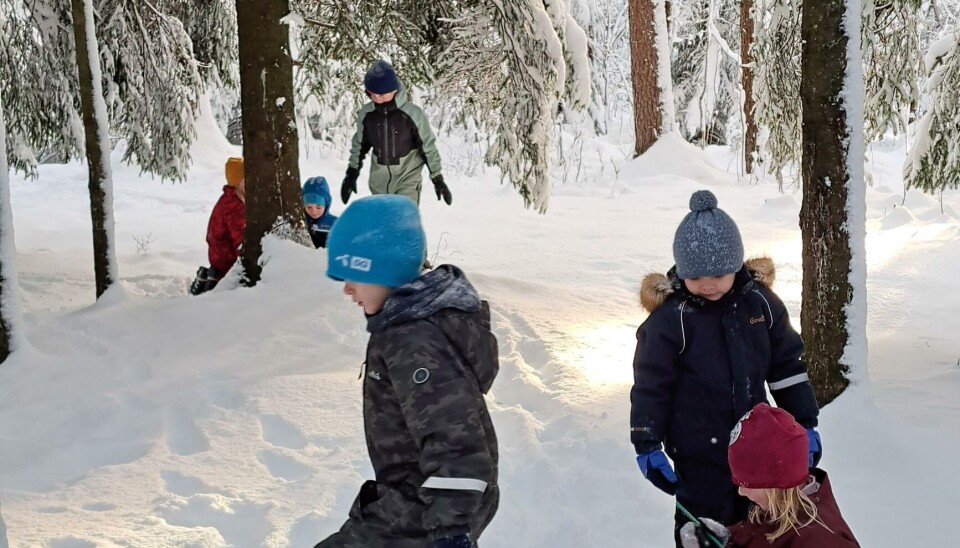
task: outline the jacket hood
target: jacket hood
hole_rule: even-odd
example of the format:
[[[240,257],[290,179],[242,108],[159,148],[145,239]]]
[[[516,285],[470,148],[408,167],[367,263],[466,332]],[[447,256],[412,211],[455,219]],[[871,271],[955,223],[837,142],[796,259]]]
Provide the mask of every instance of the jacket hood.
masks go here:
[[[662,305],[670,295],[678,291],[683,291],[682,281],[674,275],[676,270],[672,269],[667,275],[660,273],[649,273],[642,280],[639,293],[640,305],[650,314]],[[766,287],[771,288],[775,280],[775,265],[771,258],[763,256],[749,259],[745,261],[744,266],[754,282]]]
[[[442,265],[434,270],[426,273],[408,283],[395,288],[389,296],[381,312],[368,318],[368,331],[373,332],[381,331],[390,326],[426,318],[443,309],[451,308],[470,313],[477,312],[480,308],[480,297],[459,268],[452,265]]]
[[[305,198],[310,195],[319,196],[323,203],[318,203],[318,205],[323,205],[326,210],[329,211],[332,201],[331,193],[326,178],[321,176],[319,177],[313,177],[309,179],[304,183],[301,194]]]
[[[368,318],[367,330],[374,334],[390,327],[418,320],[427,320],[439,329],[473,372],[483,393],[488,392],[499,370],[497,340],[491,331],[489,306],[483,301],[460,269],[451,265],[442,265],[434,270],[424,274],[411,282],[398,287],[391,293],[381,312]]]

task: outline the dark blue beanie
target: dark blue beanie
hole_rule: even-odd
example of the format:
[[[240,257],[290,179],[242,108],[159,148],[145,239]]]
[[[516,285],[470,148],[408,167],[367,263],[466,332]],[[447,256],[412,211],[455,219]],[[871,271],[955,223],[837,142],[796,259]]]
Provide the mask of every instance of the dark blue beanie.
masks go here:
[[[414,201],[405,196],[382,194],[362,198],[351,203],[332,227],[327,241],[328,255],[327,276],[335,280],[379,285],[389,287],[397,287],[411,281],[420,275],[426,252],[426,238],[420,220],[419,209]]]
[[[694,192],[690,199],[689,206],[691,210],[681,222],[676,232],[673,247],[677,276],[682,279],[718,276],[738,272],[743,265],[744,253],[742,240],[737,225],[730,216],[718,207],[718,200],[712,192],[705,190]]]
[[[383,94],[398,90],[400,86],[396,73],[392,66],[385,60],[380,59],[375,61],[366,74],[364,78],[364,87],[369,91],[378,94]]]

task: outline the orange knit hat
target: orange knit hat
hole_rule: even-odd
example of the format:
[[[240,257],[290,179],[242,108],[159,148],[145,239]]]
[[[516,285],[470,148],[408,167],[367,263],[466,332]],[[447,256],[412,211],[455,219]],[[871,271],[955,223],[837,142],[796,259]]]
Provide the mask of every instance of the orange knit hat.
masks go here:
[[[244,163],[242,158],[238,157],[229,157],[225,166],[225,175],[228,185],[232,187],[237,187],[244,178]]]

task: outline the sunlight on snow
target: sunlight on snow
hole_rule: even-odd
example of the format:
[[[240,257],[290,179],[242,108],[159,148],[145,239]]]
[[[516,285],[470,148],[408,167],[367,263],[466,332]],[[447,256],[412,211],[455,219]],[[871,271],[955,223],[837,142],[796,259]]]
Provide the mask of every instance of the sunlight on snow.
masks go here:
[[[633,383],[632,361],[636,345],[636,326],[622,321],[598,324],[594,323],[573,327],[570,332],[571,343],[565,348],[559,348],[558,356],[564,364],[574,366],[582,375],[584,380],[589,386],[597,388],[609,385],[618,387]]]

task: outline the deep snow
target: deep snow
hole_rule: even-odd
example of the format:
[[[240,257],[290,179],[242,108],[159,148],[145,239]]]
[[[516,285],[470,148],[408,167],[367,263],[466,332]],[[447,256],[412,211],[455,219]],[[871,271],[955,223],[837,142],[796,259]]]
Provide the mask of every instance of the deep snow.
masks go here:
[[[0,500],[11,546],[69,548],[100,546],[310,546],[339,527],[362,480],[371,476],[362,433],[359,370],[366,338],[362,315],[324,275],[325,253],[269,240],[263,280],[255,289],[220,289],[198,298],[185,295],[195,270],[205,262],[204,226],[223,183],[223,161],[234,152],[208,121],[201,128],[191,175],[185,184],[162,183],[114,160],[114,204],[121,290],[94,304],[91,234],[85,165],[42,166],[38,180],[11,179],[27,347],[0,367]],[[737,178],[734,153],[724,148],[696,149],[672,135],[616,173],[611,165],[587,165],[588,182],[556,186],[547,216],[524,210],[521,199],[491,171],[469,178],[448,173],[455,204],[449,208],[424,191],[422,208],[434,263],[456,262],[492,304],[502,368],[489,402],[501,442],[501,509],[481,543],[484,547],[664,547],[671,543],[673,502],[646,483],[637,469],[628,435],[628,401],[635,330],[644,317],[635,297],[642,274],[670,267],[672,237],[692,191],[709,187],[741,227],[748,255],[770,254],[778,266],[776,288],[799,325],[800,276],[799,193],[778,194],[776,184]],[[867,189],[869,377],[822,411],[820,428],[826,452],[822,464],[830,473],[842,510],[864,547],[931,546],[953,539],[949,524],[960,504],[954,459],[960,444],[960,346],[956,341],[955,273],[960,271],[960,192],[947,192],[942,200],[901,188],[902,143],[872,145],[867,166],[875,185]],[[300,173],[340,181],[343,151],[324,151],[315,143]],[[598,140],[589,143],[609,159],[624,149]],[[455,143],[441,142],[441,152],[455,157]]]

